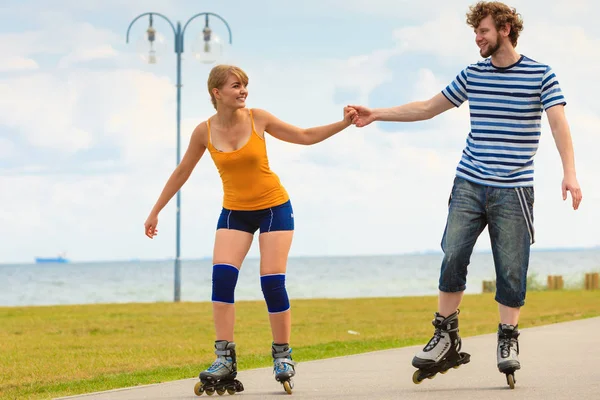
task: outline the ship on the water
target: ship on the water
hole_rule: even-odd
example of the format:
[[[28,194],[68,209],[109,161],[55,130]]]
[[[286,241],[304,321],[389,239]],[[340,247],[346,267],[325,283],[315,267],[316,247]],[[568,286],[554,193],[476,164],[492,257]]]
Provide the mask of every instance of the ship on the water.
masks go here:
[[[66,258],[66,254],[62,253],[55,257],[35,257],[35,264],[52,263],[67,263],[70,261]]]

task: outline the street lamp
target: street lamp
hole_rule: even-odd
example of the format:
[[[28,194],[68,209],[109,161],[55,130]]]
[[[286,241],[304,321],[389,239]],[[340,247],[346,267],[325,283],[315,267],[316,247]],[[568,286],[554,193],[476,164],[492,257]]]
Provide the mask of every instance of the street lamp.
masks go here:
[[[153,26],[153,17],[158,16],[167,21],[173,30],[174,38],[174,48],[177,58],[177,144],[176,165],[179,165],[181,157],[181,140],[180,136],[181,114],[181,55],[184,50],[184,34],[189,23],[198,17],[205,16],[205,26],[203,30],[201,44],[194,49],[194,57],[204,63],[213,63],[220,57],[223,51],[223,44],[219,37],[213,33],[209,26],[209,15],[219,19],[226,25],[229,35],[229,44],[233,43],[231,30],[227,22],[217,14],[205,12],[197,14],[188,19],[182,29],[181,23],[177,22],[176,26],[164,15],[152,12],[148,12],[139,15],[131,21],[126,33],[126,43],[129,43],[129,35],[132,25],[139,19],[145,16],[149,16],[149,25],[146,31],[144,40],[148,42],[147,54],[142,53],[142,58],[152,65],[161,57],[160,49],[165,41]],[[176,203],[176,253],[174,269],[174,302],[180,301],[181,293],[180,230],[181,191],[177,191]]]

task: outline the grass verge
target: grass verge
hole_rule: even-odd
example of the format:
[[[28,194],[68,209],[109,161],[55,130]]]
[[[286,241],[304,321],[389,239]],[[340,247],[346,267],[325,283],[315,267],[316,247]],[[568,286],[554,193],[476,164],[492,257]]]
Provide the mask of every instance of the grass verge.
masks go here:
[[[102,304],[70,306],[0,308],[0,399],[43,399],[194,377],[214,360],[213,345],[214,338],[210,303],[154,303],[150,304]],[[293,314],[292,344],[295,358],[298,362],[426,343],[432,333],[430,321],[437,306],[437,298],[433,296],[420,297],[292,300]],[[527,305],[523,308],[520,323],[521,328],[592,317],[600,316],[600,291],[546,291],[528,293]],[[271,365],[270,352],[271,337],[265,305],[259,301],[237,303],[236,341],[238,350],[238,363],[241,370]],[[461,306],[461,333],[463,337],[494,332],[497,328],[497,307],[492,294],[466,295]]]

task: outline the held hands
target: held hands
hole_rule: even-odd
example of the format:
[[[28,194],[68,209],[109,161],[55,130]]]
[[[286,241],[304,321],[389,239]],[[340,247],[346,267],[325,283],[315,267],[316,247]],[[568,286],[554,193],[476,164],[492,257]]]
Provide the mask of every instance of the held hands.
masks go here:
[[[344,107],[344,122],[345,122],[349,125],[353,123],[353,119],[354,119],[357,113],[357,111],[353,108],[349,106],[345,106],[347,107]]]
[[[344,108],[344,110],[348,109],[353,110],[352,118],[351,123],[358,127],[363,127],[368,125],[375,120],[375,117],[372,110],[368,107],[356,105],[351,105]]]
[[[562,192],[563,200],[567,200],[567,191],[571,192],[572,202],[573,210],[577,210],[579,206],[582,199],[582,193],[579,185],[575,175],[565,175],[562,182]]]
[[[158,231],[156,228],[158,223],[158,216],[151,214],[150,214],[144,224],[145,228],[145,235],[149,237],[151,239],[155,236],[157,235]]]

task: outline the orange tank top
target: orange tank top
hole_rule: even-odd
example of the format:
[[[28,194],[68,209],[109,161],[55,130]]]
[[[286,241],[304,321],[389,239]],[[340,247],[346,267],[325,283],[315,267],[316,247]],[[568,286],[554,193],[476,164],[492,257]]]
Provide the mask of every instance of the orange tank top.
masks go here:
[[[288,194],[275,173],[270,170],[266,148],[266,141],[258,135],[255,129],[252,111],[249,110],[252,123],[252,130],[248,142],[242,147],[237,150],[229,152],[223,152],[216,149],[211,143],[210,121],[207,119],[208,137],[208,149],[222,180],[224,194],[223,201],[223,207],[232,210],[262,210],[282,204],[289,200]]]

